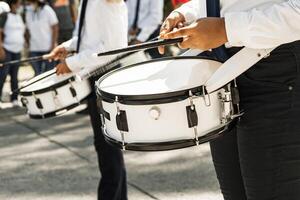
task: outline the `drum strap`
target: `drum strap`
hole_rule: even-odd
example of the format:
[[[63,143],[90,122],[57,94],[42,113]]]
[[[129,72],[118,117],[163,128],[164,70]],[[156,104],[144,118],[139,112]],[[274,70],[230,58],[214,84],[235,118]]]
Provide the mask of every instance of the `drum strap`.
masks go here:
[[[76,52],[78,53],[80,49],[81,38],[82,34],[82,30],[84,23],[85,16],[86,12],[86,8],[87,6],[88,0],[82,0],[82,4],[81,8],[79,21],[78,34],[78,39],[76,48]]]
[[[213,55],[212,56],[223,62],[226,61],[212,76],[205,84],[206,89],[209,93],[214,91],[222,87],[228,83],[236,78],[247,70],[252,66],[265,57],[269,55],[274,48],[268,49],[254,49],[244,48],[236,54],[230,58],[224,45],[220,47],[212,50]],[[220,0],[206,0],[207,10],[207,17],[220,17]]]
[[[245,47],[229,59],[223,64],[221,66],[209,79],[205,84],[207,92],[210,93],[217,90],[236,78],[258,62],[262,59],[268,56],[275,48],[265,49],[253,49],[247,48]]]

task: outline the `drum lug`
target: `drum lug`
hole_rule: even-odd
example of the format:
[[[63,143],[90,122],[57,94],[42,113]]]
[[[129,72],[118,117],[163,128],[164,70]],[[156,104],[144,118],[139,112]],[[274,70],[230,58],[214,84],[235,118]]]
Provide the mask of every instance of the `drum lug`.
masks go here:
[[[207,91],[204,85],[202,87],[202,93],[204,100],[205,104],[207,107],[211,106],[211,100],[210,95]]]
[[[221,102],[221,123],[223,124],[225,124],[231,119],[232,113],[231,114],[232,106],[231,92],[229,91],[225,88],[223,93],[220,92],[218,95]]]
[[[23,98],[22,96],[21,101],[23,107],[27,107],[28,101],[24,96]]]
[[[43,108],[44,108],[40,99],[36,97],[35,93],[33,91],[32,93],[33,98],[34,97],[37,108],[40,110],[42,117],[43,119],[44,117]]]
[[[129,131],[127,118],[126,111],[122,110],[120,110],[118,97],[116,95],[115,102],[117,110],[116,121],[118,130],[120,131],[122,142],[122,149],[125,150],[126,150],[125,135],[124,131],[125,132],[127,132]]]
[[[53,93],[52,94],[54,102],[54,104],[55,104],[57,108],[61,108],[62,107],[61,103],[59,99],[58,93],[56,89],[53,89]]]
[[[195,106],[193,102],[193,96],[192,91],[189,91],[189,98],[190,106],[187,106],[186,109],[188,124],[189,128],[193,128],[194,132],[195,142],[197,146],[199,145],[198,132],[197,128],[198,124],[198,117],[197,112]]]
[[[77,95],[77,93],[73,86],[72,85],[69,89],[72,95],[72,97],[76,97]]]
[[[237,112],[239,115],[240,111],[240,105],[239,107],[240,101],[239,91],[238,89],[236,79],[234,79],[233,84],[234,84],[231,88],[232,102],[235,106],[236,105]]]
[[[76,98],[76,100],[78,104],[79,106],[80,104],[80,102],[77,96],[77,91],[76,93],[75,87],[74,87],[71,79],[69,79],[70,88],[69,89],[71,93],[72,97]]]

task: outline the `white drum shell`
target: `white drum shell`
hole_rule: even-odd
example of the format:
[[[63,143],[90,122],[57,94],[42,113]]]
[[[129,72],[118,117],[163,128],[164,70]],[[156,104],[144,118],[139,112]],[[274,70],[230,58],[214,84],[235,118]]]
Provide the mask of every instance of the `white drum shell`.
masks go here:
[[[194,129],[188,127],[188,123],[186,107],[191,105],[189,99],[187,99],[182,101],[170,103],[154,105],[126,105],[118,103],[120,110],[126,111],[126,113],[128,124],[129,132],[125,132],[125,143],[154,143],[174,141],[179,140],[194,139],[195,137]],[[211,105],[207,106],[203,97],[199,97],[192,99],[198,115],[199,123],[197,127],[198,137],[205,135],[214,130],[221,128],[225,124],[221,124],[221,102],[218,96],[219,91],[210,94]],[[115,103],[102,102],[104,110],[110,114],[110,120],[105,119],[105,124],[106,134],[111,138],[117,141],[122,142],[121,134],[116,125],[117,108]],[[152,117],[149,112],[154,107],[160,109],[160,115],[157,120]]]
[[[69,82],[64,85],[59,87],[54,90],[47,91],[43,93],[27,96],[22,97],[25,98],[27,102],[26,107],[27,107],[27,111],[29,115],[34,115],[43,117],[43,116],[57,111],[61,111],[70,106],[76,104],[78,104],[90,94],[92,90],[90,84],[88,80],[83,80],[85,81],[75,81]],[[38,99],[40,100],[43,107],[42,109],[38,108],[36,102],[37,98]],[[69,87],[73,87],[76,92],[76,96],[74,97],[73,97]]]

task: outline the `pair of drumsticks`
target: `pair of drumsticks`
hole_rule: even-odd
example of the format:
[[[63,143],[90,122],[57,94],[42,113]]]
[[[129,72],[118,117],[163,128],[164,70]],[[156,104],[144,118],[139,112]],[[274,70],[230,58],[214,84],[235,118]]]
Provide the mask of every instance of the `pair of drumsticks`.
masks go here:
[[[95,54],[95,56],[101,57],[102,56],[114,55],[117,54],[134,52],[147,49],[156,48],[160,46],[164,46],[169,45],[180,43],[183,41],[183,38],[167,39],[161,39],[155,38],[154,40],[140,44],[132,45],[127,47],[105,52]],[[0,62],[0,67],[4,67],[10,65],[22,63],[27,62],[37,62],[42,60],[46,60],[50,59],[48,54],[42,56],[32,57],[25,59],[17,60],[1,63]],[[56,71],[55,71],[45,76],[44,76],[37,80],[32,82],[31,83],[12,92],[13,93],[17,92],[24,88],[50,76],[56,73]],[[116,59],[111,62],[116,62],[116,61],[121,58],[117,57]]]

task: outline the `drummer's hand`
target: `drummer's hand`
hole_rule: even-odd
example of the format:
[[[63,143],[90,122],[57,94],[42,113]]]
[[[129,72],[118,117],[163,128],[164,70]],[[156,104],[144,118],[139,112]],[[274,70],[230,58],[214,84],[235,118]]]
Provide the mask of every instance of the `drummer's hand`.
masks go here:
[[[183,42],[178,45],[184,49],[188,48],[195,49],[207,50],[218,47],[224,44],[228,41],[225,26],[225,22],[224,18],[203,18],[192,24],[186,27],[180,28],[182,29],[175,30],[163,36],[164,39],[169,39],[181,37],[185,38]]]
[[[174,30],[175,29],[182,28],[184,26],[185,20],[184,16],[180,13],[175,11],[173,11],[165,20],[161,27],[160,33],[160,37],[163,38],[168,33]],[[165,51],[163,46],[162,45],[159,49],[160,54],[164,54],[164,50]]]
[[[58,75],[67,74],[65,73],[70,73],[71,71],[69,67],[67,65],[65,61],[65,60],[61,61],[56,67],[56,74]]]
[[[67,56],[69,52],[68,52],[66,48],[61,45],[60,45],[56,47],[49,53],[50,54],[45,55],[46,59],[48,59],[49,61],[56,60],[54,61],[65,59]]]

